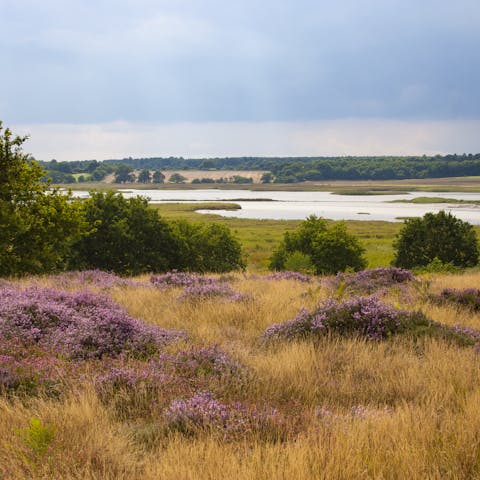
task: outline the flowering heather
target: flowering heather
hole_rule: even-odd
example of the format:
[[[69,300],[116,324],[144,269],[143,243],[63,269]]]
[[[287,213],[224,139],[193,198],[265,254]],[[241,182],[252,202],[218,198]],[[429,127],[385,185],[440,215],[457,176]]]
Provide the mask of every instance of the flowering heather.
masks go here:
[[[249,433],[258,432],[276,434],[283,424],[283,418],[276,409],[266,407],[262,409],[250,408],[240,403],[226,405],[215,399],[209,391],[200,392],[188,399],[180,399],[173,401],[164,413],[166,424],[168,429],[188,434],[193,434],[199,431],[219,432],[225,440]]]
[[[458,334],[465,336],[476,342],[480,342],[480,332],[470,327],[459,325],[461,324],[457,324],[453,326],[453,331]]]
[[[313,335],[321,335],[332,332],[342,335],[359,335],[370,340],[382,340],[400,331],[403,322],[408,313],[394,308],[381,302],[375,297],[357,297],[344,302],[338,302],[334,300],[329,300],[322,306],[310,313],[304,307],[293,320],[269,326],[263,335],[266,340],[274,339],[283,339],[292,340]]]
[[[135,286],[141,286],[143,283],[129,279],[123,278],[111,273],[96,269],[95,270],[75,271],[67,272],[47,277],[50,280],[54,282],[57,288],[66,288],[68,289],[77,287],[84,288],[90,286],[101,289],[109,289],[114,287]]]
[[[212,281],[205,283],[198,283],[187,286],[178,298],[180,301],[187,300],[191,301],[216,298],[222,298],[228,301],[239,301],[249,299],[249,296],[234,291],[229,284],[216,281],[215,279],[211,279]]]
[[[125,352],[137,356],[146,356],[159,350],[167,344],[185,335],[181,332],[163,329],[159,327],[146,324],[129,316],[122,307],[107,297],[89,292],[70,293],[49,289],[31,287],[24,290],[10,288],[0,289],[0,334],[6,338],[18,338],[26,344],[36,344],[50,348],[71,358],[99,358],[105,355],[112,356]]]
[[[210,283],[215,282],[214,278],[204,276],[193,273],[172,271],[164,274],[158,275],[154,275],[150,278],[150,282],[157,288],[185,287],[189,287],[195,285],[202,284],[206,284]]]
[[[263,277],[264,280],[294,280],[302,282],[310,282],[313,278],[309,275],[293,271],[280,271]]]
[[[346,288],[365,294],[369,294],[379,290],[406,283],[415,280],[414,275],[408,270],[395,267],[381,268],[363,270],[352,274],[346,273],[339,273],[329,281],[335,289],[344,283]]]
[[[441,291],[440,295],[431,295],[431,299],[439,303],[448,303],[468,308],[475,311],[480,311],[480,289],[472,288],[461,290],[447,288]]]
[[[61,375],[59,375],[61,368],[60,361],[54,357],[43,357],[27,356],[24,358],[18,359],[8,355],[0,355],[0,392],[26,394],[33,395],[41,391],[48,394],[56,394],[60,392]]]
[[[180,351],[172,355],[164,354],[160,355],[160,362],[173,369],[176,374],[185,377],[212,376],[221,378],[231,376],[235,376],[238,380],[246,375],[247,371],[239,362],[235,360],[227,353],[223,351],[216,345],[208,347],[191,347],[188,349]]]

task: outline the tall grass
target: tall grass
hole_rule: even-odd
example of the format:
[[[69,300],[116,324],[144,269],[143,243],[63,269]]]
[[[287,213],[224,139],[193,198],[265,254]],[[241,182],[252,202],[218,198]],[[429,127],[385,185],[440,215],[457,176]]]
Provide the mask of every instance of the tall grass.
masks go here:
[[[249,296],[246,300],[229,302],[219,298],[196,301],[178,301],[181,288],[159,289],[149,285],[146,277],[138,279],[140,283],[117,286],[102,290],[125,308],[129,315],[154,325],[187,331],[188,339],[166,348],[171,355],[186,348],[216,345],[246,368],[248,375],[243,383],[227,380],[195,380],[211,387],[225,404],[235,400],[247,405],[268,405],[280,412],[283,420],[279,432],[253,429],[232,438],[225,438],[214,430],[200,429],[192,434],[167,429],[163,422],[161,402],[142,390],[137,391],[135,401],[129,402],[128,391],[119,392],[114,402],[102,397],[92,382],[71,381],[66,391],[59,397],[0,395],[0,478],[5,479],[233,479],[433,479],[457,479],[480,478],[480,358],[475,349],[441,339],[400,336],[383,341],[328,335],[321,338],[264,344],[260,338],[265,329],[272,324],[292,319],[302,307],[312,309],[336,292],[318,278],[308,284],[292,280],[269,280],[237,274],[231,281],[232,289]],[[452,306],[430,302],[428,295],[448,287],[462,289],[479,284],[480,272],[471,272],[463,275],[432,275],[424,277],[401,292],[395,289],[381,293],[384,300],[412,311],[421,310],[433,320],[449,325],[461,324],[480,330],[480,314]],[[21,434],[33,417],[55,428],[53,439],[46,453],[35,452]],[[58,279],[24,279],[20,285],[33,283],[51,287]],[[90,363],[88,368],[94,371],[98,363]]]

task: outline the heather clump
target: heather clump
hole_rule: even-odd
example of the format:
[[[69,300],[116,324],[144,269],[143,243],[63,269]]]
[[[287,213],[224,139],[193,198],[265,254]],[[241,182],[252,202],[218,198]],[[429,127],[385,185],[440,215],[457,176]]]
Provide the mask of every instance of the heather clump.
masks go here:
[[[433,294],[429,297],[434,301],[441,304],[449,304],[467,308],[473,311],[480,311],[480,290],[476,288],[470,288],[461,290],[448,288],[441,290],[440,294]]]
[[[195,377],[204,376],[225,377],[234,376],[239,379],[247,374],[247,370],[229,354],[223,351],[216,345],[213,346],[199,347],[193,346],[170,355],[164,354],[160,356],[160,361],[174,370],[175,373],[185,377]]]
[[[416,279],[411,271],[402,268],[394,267],[381,267],[379,268],[363,270],[355,273],[339,273],[327,282],[334,288],[338,288],[342,285],[350,291],[365,294],[371,294],[380,290],[407,283]]]
[[[47,280],[51,281],[57,288],[71,289],[76,288],[81,288],[83,289],[89,286],[99,289],[109,289],[115,287],[142,286],[141,282],[135,281],[127,278],[123,278],[115,274],[97,269],[92,270],[76,271],[65,272],[60,274],[47,276]]]
[[[224,393],[228,395],[237,394],[243,392],[248,384],[253,378],[248,369],[229,354],[216,346],[199,347],[193,346],[177,352],[173,354],[164,354],[160,355],[159,360],[152,360],[153,363],[157,362],[163,370],[175,377],[181,379],[197,390],[212,390],[218,393]]]
[[[294,271],[280,271],[263,277],[264,280],[293,280],[301,282],[312,282],[312,276],[302,273]]]
[[[183,291],[178,298],[181,301],[188,300],[192,301],[215,298],[222,298],[229,301],[237,301],[246,299],[250,296],[235,292],[225,277],[218,278],[183,272],[172,271],[161,275],[155,275],[150,278],[150,282],[156,287],[162,289],[176,287],[183,287]]]
[[[200,275],[193,273],[183,272],[179,272],[174,270],[163,274],[155,275],[151,275],[150,280],[151,284],[156,287],[161,289],[177,287],[188,287],[194,285],[208,283],[215,280],[213,278]]]
[[[165,423],[167,430],[180,432],[187,435],[193,435],[203,432],[220,435],[224,439],[228,440],[255,433],[278,440],[284,429],[284,420],[282,416],[276,409],[267,407],[260,408],[250,407],[241,403],[227,404],[219,401],[208,391],[202,391],[189,398],[174,400],[164,412]]]
[[[272,325],[264,333],[264,338],[268,340],[275,339],[293,340],[306,337],[324,335],[330,333],[345,335],[361,336],[369,340],[382,340],[402,330],[409,317],[409,313],[383,303],[377,297],[355,297],[350,300],[342,302],[329,300],[322,306],[310,312],[304,307],[293,320]]]
[[[235,292],[229,284],[224,282],[220,282],[215,279],[211,279],[211,281],[207,282],[193,284],[185,288],[178,298],[179,301],[196,301],[217,298],[223,299],[227,301],[240,301],[249,299],[250,296],[241,293]]]
[[[149,325],[129,316],[122,307],[107,297],[89,292],[68,293],[52,289],[44,289],[36,287],[31,287],[24,290],[10,289],[0,289],[0,334],[6,338],[17,338],[26,344],[37,344],[72,358],[98,358],[126,353],[136,356],[147,356],[160,350],[166,345],[184,336],[182,332],[163,329],[157,326]]]
[[[27,355],[22,358],[16,358],[12,356],[2,354],[0,357],[0,393],[23,395],[35,395],[41,393],[55,396],[59,394],[62,389],[62,370],[64,366],[60,360],[53,356],[46,356],[42,357]]]

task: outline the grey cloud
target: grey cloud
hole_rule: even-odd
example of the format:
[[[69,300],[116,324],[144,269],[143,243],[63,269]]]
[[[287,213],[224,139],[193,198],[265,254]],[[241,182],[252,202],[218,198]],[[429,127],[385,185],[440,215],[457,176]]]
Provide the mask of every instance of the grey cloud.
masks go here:
[[[79,123],[106,122],[119,119],[135,122],[216,121],[269,121],[310,120],[356,117],[420,118],[478,118],[480,109],[480,65],[476,59],[480,42],[480,3],[470,0],[424,0],[420,2],[412,0],[272,1],[180,0],[176,1],[122,0],[52,1],[0,0],[5,6],[0,22],[0,41],[9,72],[0,77],[0,102],[3,120],[18,123],[70,122]]]

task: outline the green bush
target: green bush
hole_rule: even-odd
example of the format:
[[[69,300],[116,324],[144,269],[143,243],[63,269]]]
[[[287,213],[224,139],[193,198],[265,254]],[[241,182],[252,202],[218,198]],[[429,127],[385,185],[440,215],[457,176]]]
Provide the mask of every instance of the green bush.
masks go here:
[[[176,233],[182,245],[181,260],[176,268],[182,270],[201,272],[211,272],[222,273],[245,268],[245,264],[242,257],[242,252],[240,243],[233,237],[229,228],[221,224],[216,224],[194,223],[183,221],[179,221],[174,224]]]
[[[4,130],[0,121],[0,275],[5,276],[20,275],[30,273],[40,273],[61,269],[65,267],[72,243],[78,240],[85,230],[81,205],[79,201],[74,201],[69,194],[63,194],[50,188],[49,183],[40,181],[46,172],[26,154],[22,152],[22,145],[27,137],[13,136],[8,128]]]
[[[95,268],[123,274],[133,275],[145,272],[161,272],[176,268],[181,262],[180,253],[182,249],[181,241],[167,222],[160,218],[157,212],[149,207],[146,199],[141,197],[126,199],[120,195],[113,192],[99,193],[92,192],[90,198],[84,200],[85,217],[92,231],[77,242],[73,247],[71,267],[78,269],[86,269]]]
[[[438,214],[428,213],[421,218],[407,219],[394,244],[396,251],[393,264],[399,267],[408,268],[423,267],[432,263],[450,264],[457,267],[471,267],[478,264],[479,258],[478,240],[472,225],[457,218],[450,213],[441,210]]]
[[[270,261],[270,268],[276,270],[287,270],[287,263],[290,256],[297,252],[309,257],[315,273],[319,274],[336,273],[340,271],[351,270],[357,271],[365,268],[366,262],[363,256],[364,249],[355,237],[347,232],[345,224],[341,222],[329,227],[325,219],[312,215],[302,222],[294,232],[286,232],[280,246],[272,255]]]

